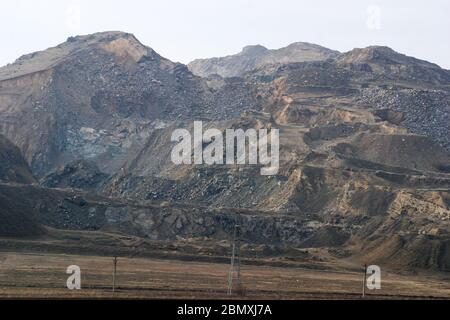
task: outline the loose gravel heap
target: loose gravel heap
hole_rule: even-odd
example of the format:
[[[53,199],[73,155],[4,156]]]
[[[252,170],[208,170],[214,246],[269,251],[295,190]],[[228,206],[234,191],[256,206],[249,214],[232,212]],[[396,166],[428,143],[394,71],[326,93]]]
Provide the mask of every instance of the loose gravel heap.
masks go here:
[[[445,91],[434,90],[401,89],[391,88],[387,89],[375,88],[363,89],[357,103],[365,105],[370,105],[377,109],[390,109],[404,114],[404,119],[401,125],[406,127],[414,133],[428,136],[438,143],[448,151],[450,151],[450,93]]]

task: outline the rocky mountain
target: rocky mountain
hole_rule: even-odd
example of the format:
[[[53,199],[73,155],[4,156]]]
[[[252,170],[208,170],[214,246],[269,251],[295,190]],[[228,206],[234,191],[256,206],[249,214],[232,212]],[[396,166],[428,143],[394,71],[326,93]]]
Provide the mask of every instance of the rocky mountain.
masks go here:
[[[0,131],[19,148],[5,144],[6,150],[13,148],[13,164],[28,162],[34,175],[39,177],[41,186],[31,185],[32,179],[18,181],[15,169],[5,171],[8,178],[0,187],[0,200],[6,209],[19,202],[17,207],[39,226],[56,229],[122,233],[158,241],[173,241],[177,239],[207,239],[216,244],[231,237],[235,223],[242,225],[242,238],[245,243],[280,247],[340,249],[353,258],[369,262],[378,261],[398,267],[450,270],[450,118],[450,72],[433,64],[403,55],[385,47],[370,47],[341,54],[318,46],[300,43],[278,50],[268,50],[259,46],[248,47],[238,55],[184,65],[172,63],[141,43],[132,35],[118,31],[71,38],[57,47],[22,57],[13,64],[0,69]],[[191,128],[196,119],[223,132],[228,128],[276,128],[280,130],[280,168],[276,176],[262,176],[258,165],[174,165],[170,158],[172,148],[171,135],[176,128]]]
[[[260,45],[246,46],[240,53],[233,55],[219,58],[203,59],[195,60],[188,64],[189,70],[195,74],[202,77],[207,77],[216,74],[222,77],[235,77],[244,75],[247,72],[260,67],[273,64],[283,64],[310,61],[320,61],[337,57],[340,53],[314,44],[302,42],[297,42],[286,47],[274,50],[270,50]]]
[[[174,63],[160,56],[156,52],[140,43],[133,35],[120,32],[106,32],[92,35],[73,37],[59,46],[21,57],[14,63],[0,69],[0,130],[20,148],[36,174],[41,176],[53,169],[74,160],[88,159],[96,162],[102,171],[110,173],[119,169],[129,154],[137,152],[154,129],[165,126],[167,120],[189,118],[223,118],[235,116],[253,103],[245,86],[237,86],[232,82],[224,82],[221,89],[211,90],[204,81],[190,73],[186,66]]]
[[[424,266],[426,255],[433,266],[448,266],[449,194],[449,153],[448,98],[437,99],[448,95],[449,72],[432,64],[408,57],[383,47],[371,47],[361,51],[365,54],[346,53],[333,60],[263,66],[247,73],[242,79],[254,86],[259,103],[258,111],[247,112],[237,119],[213,123],[215,128],[242,127],[269,127],[273,125],[280,129],[281,149],[281,168],[277,177],[260,177],[257,168],[213,167],[197,166],[193,169],[171,166],[168,158],[170,150],[169,135],[171,130],[159,130],[155,139],[121,172],[111,178],[104,191],[111,196],[155,200],[165,200],[200,204],[213,207],[238,207],[279,213],[281,218],[292,213],[314,227],[307,241],[308,245],[319,246],[323,239],[322,232],[331,234],[347,243],[359,239],[363,244],[362,252],[374,251],[375,243],[387,250],[377,252],[376,259],[404,264]],[[410,243],[407,250],[417,251],[417,256],[403,254],[403,242]],[[426,254],[428,250],[441,252],[444,258],[431,257]],[[369,92],[377,92],[379,96],[369,100]],[[395,97],[392,102],[383,104],[387,97]],[[391,259],[396,254],[402,255],[405,259]],[[397,252],[388,257],[386,252]],[[397,242],[391,242],[395,233]]]

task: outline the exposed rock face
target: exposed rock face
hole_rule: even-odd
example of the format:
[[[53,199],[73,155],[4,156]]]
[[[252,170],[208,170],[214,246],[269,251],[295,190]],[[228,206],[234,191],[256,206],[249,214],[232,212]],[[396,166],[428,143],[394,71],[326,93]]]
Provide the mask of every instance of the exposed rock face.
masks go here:
[[[55,190],[42,188],[35,186],[10,186],[0,184],[0,199],[8,199],[13,202],[23,199],[16,212],[22,210],[28,213],[25,222],[31,219],[36,226],[40,224],[63,230],[118,231],[129,234],[156,240],[173,240],[183,238],[202,238],[206,237],[217,240],[227,240],[233,232],[236,223],[240,223],[242,227],[242,237],[247,243],[273,245],[280,244],[288,244],[302,247],[315,246],[329,246],[340,245],[348,239],[350,230],[340,228],[315,221],[315,216],[303,215],[289,215],[275,216],[271,214],[255,211],[231,209],[215,209],[192,205],[178,204],[169,204],[162,202],[139,202],[109,199],[90,194],[65,190]],[[326,239],[323,235],[322,225],[333,234]],[[0,211],[0,219],[4,219],[5,215]],[[1,233],[4,229],[0,228],[0,236],[7,235]],[[13,227],[19,223],[10,223]]]
[[[236,116],[244,109],[254,105],[245,84],[237,86],[224,81],[222,89],[211,90],[204,81],[190,73],[186,66],[164,59],[151,49],[143,45],[132,35],[119,32],[108,32],[91,35],[75,37],[54,48],[21,57],[13,64],[0,69],[0,130],[20,148],[36,174],[42,175],[69,161],[80,159],[89,159],[98,163],[101,170],[110,173],[120,169],[128,154],[136,153],[154,129],[165,125],[166,120],[189,118],[224,118]],[[223,90],[227,92],[226,98]]]
[[[300,43],[275,51],[259,46],[248,47],[235,56],[191,63],[190,69],[209,78],[197,77],[184,66],[163,58],[128,34],[112,32],[72,38],[56,48],[22,57],[13,65],[0,69],[0,128],[21,150],[44,187],[5,184],[0,187],[0,201],[8,208],[20,201],[18,208],[43,225],[61,229],[117,231],[158,240],[206,237],[217,240],[228,239],[238,218],[246,241],[252,243],[284,244],[301,247],[340,247],[370,260],[391,261],[394,265],[448,270],[450,217],[449,98],[450,72],[430,63],[402,55],[386,47],[371,47],[342,54],[316,46]],[[276,176],[260,176],[260,166],[176,166],[170,161],[172,131],[177,128],[191,128],[195,119],[222,131],[228,128],[276,128],[280,130],[280,170]],[[28,182],[6,174],[10,182]]]
[[[220,58],[200,59],[192,61],[188,66],[190,71],[199,76],[206,77],[216,74],[225,77],[235,77],[244,75],[247,72],[260,67],[273,64],[283,64],[310,61],[319,61],[337,57],[339,52],[335,51],[316,45],[308,43],[298,42],[283,48],[275,50],[270,50],[260,45],[247,46],[238,54]]]

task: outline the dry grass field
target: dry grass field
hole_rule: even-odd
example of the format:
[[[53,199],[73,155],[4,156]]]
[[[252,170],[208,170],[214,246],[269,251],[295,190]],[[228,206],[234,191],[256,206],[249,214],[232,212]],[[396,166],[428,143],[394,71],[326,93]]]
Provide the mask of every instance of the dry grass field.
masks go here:
[[[141,299],[218,299],[229,298],[226,294],[229,265],[224,263],[192,262],[146,258],[119,258],[117,268],[117,291],[113,293],[111,288],[113,267],[112,258],[103,256],[71,255],[48,253],[22,253],[0,252],[0,299],[25,298],[84,299],[88,298]],[[245,289],[245,296],[236,298],[261,299],[361,299],[362,281],[362,274],[355,271],[327,271],[293,267],[279,267],[259,265],[248,265],[242,264],[242,279]],[[431,298],[450,299],[450,276],[445,274],[407,274],[401,275],[382,270],[382,290],[367,291],[367,299],[398,299]],[[81,290],[70,291],[66,287],[67,274],[66,270],[69,265],[78,265],[81,269]]]

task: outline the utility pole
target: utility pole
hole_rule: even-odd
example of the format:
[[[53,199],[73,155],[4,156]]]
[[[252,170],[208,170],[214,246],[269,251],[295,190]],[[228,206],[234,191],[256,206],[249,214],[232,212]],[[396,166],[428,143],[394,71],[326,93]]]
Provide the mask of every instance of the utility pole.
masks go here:
[[[115,292],[116,283],[116,279],[117,263],[117,256],[114,256],[113,261],[113,282],[112,291]]]
[[[239,288],[241,284],[241,280],[240,269],[241,268],[240,261],[240,225],[236,223],[234,229],[232,247],[231,264],[229,273],[228,284],[228,295],[233,295],[233,286]],[[236,276],[236,281],[234,284],[234,279]]]
[[[364,274],[363,281],[362,296],[364,299],[365,295],[366,286],[367,276],[367,264],[365,264],[364,267]]]

